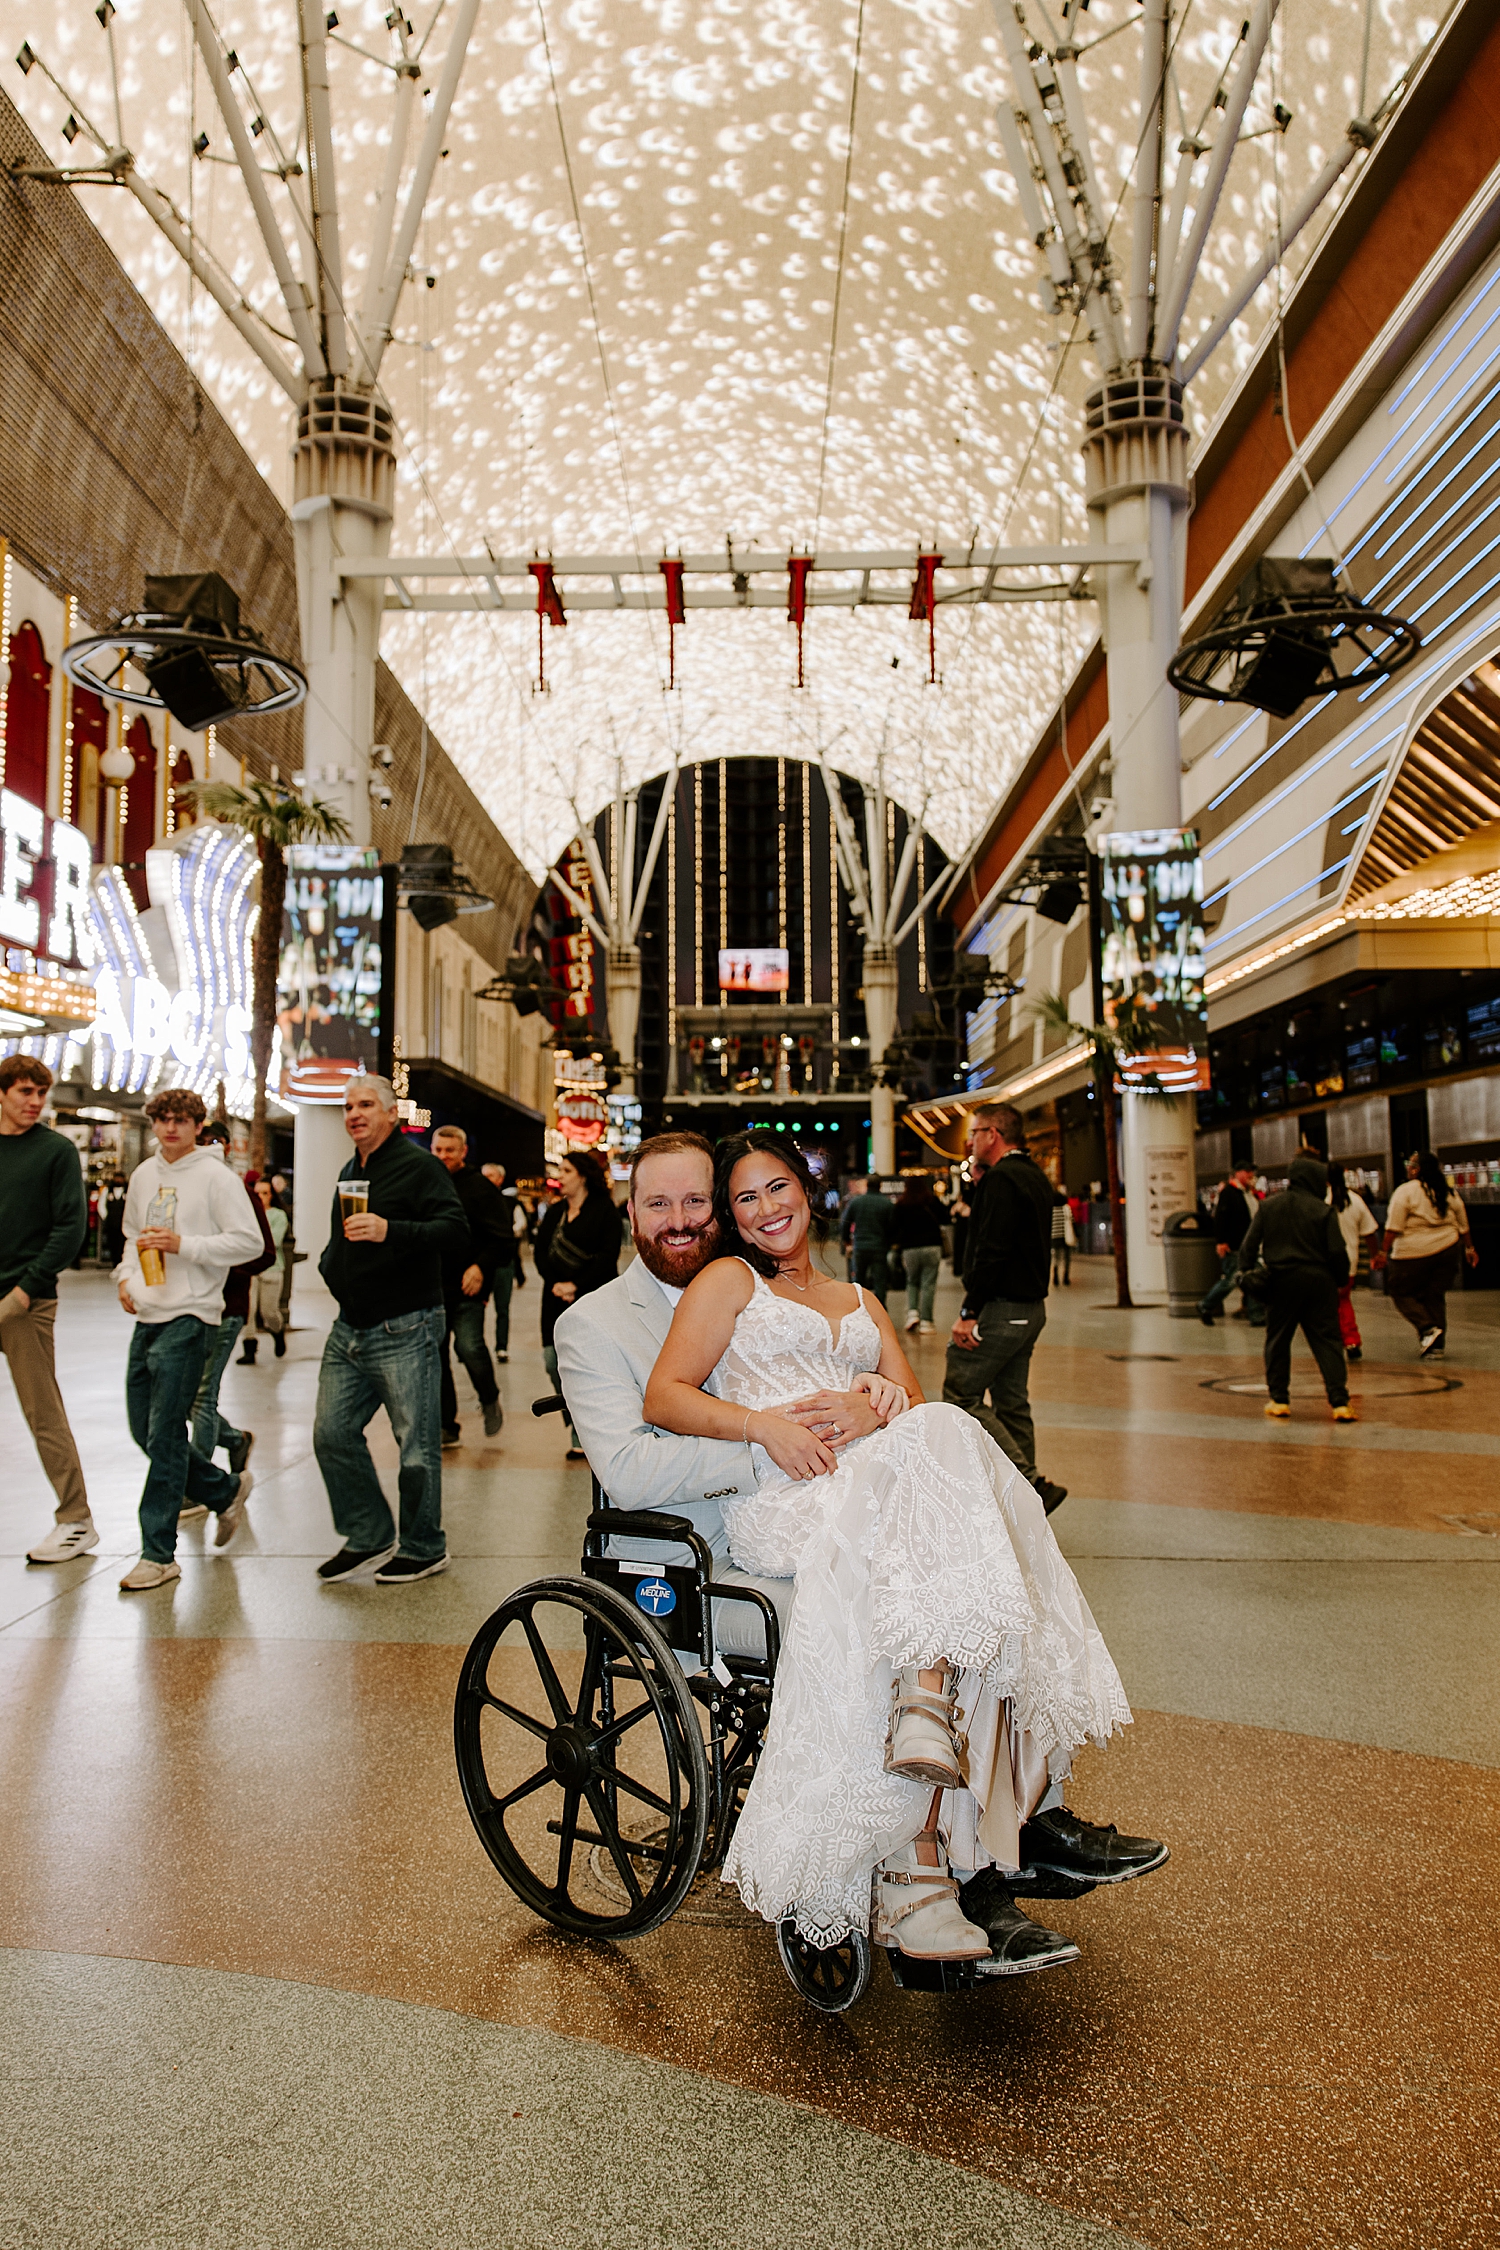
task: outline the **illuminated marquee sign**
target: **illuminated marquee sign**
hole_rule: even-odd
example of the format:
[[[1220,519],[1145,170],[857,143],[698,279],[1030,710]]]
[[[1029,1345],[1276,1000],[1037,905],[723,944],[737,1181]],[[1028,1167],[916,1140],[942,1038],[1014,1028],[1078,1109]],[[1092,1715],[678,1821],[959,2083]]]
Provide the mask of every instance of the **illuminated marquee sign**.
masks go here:
[[[42,810],[8,789],[0,789],[0,943],[28,951],[40,958],[66,966],[87,966],[92,958],[88,905],[91,854],[87,838],[72,824],[47,817]]]
[[[252,1104],[250,933],[257,859],[241,831],[204,821],[145,855],[150,910],[140,915],[119,868],[97,870],[89,897],[90,922],[100,963],[95,979],[94,1084],[116,1091],[149,1092],[161,1081],[191,1086],[211,1104],[222,1079],[229,1109],[237,1115],[250,1115]],[[274,1085],[279,1060],[273,1047],[270,1083]]]

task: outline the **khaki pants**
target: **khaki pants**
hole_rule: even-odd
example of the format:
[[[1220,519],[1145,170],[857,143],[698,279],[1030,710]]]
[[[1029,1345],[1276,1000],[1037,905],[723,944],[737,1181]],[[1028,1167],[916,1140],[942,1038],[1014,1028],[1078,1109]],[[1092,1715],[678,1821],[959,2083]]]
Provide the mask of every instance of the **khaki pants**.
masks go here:
[[[54,1357],[54,1326],[58,1300],[33,1300],[30,1308],[0,1322],[0,1348],[9,1364],[18,1401],[30,1429],[45,1472],[57,1496],[56,1520],[61,1524],[89,1520],[90,1512],[82,1469],[56,1379]]]

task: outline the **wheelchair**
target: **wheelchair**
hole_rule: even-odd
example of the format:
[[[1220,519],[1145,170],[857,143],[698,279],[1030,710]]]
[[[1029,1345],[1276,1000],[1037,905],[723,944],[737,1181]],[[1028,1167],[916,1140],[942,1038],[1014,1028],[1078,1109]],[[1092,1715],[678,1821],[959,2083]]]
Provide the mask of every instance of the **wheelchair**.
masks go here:
[[[580,1576],[540,1578],[518,1588],[486,1619],[465,1656],[455,1697],[455,1752],[464,1803],[479,1838],[504,1882],[533,1913],[571,1936],[626,1940],[658,1929],[682,1906],[695,1882],[721,1867],[760,1754],[774,1686],[781,1630],[773,1601],[753,1586],[716,1579],[709,1545],[686,1519],[652,1511],[613,1509],[595,1478]],[[808,1943],[789,1917],[776,1929],[779,1956],[797,1993],[822,2013],[839,2014],[863,1997],[872,1975],[872,1941],[857,1930],[826,1950]],[[897,1986],[937,1993],[973,1990],[984,1981],[981,1964],[916,1961],[891,1949],[887,1956]],[[749,1605],[760,1617],[764,1655],[735,1654],[721,1647],[713,1612],[722,1603]],[[691,1561],[624,1561],[605,1551],[612,1535],[688,1552]],[[582,1648],[578,1686],[565,1686],[552,1651]],[[531,1406],[536,1417],[565,1410],[551,1394]]]

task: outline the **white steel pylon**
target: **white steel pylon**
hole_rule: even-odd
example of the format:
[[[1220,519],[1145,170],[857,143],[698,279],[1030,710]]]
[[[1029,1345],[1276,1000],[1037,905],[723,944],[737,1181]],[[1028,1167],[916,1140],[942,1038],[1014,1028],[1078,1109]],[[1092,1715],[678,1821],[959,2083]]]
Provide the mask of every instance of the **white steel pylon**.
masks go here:
[[[927,812],[926,798],[918,812],[909,815],[903,850],[893,867],[888,846],[889,825],[882,759],[877,759],[875,782],[862,784],[865,836],[863,849],[840,790],[840,779],[820,749],[819,762],[832,815],[838,866],[863,935],[862,984],[871,1077],[871,1170],[884,1176],[895,1171],[895,1089],[887,1080],[886,1059],[897,1029],[899,948],[953,874],[947,865],[905,917],[901,914],[911,883]]]
[[[1091,573],[1107,655],[1113,811],[1109,826],[1120,831],[1177,829],[1182,818],[1178,699],[1165,674],[1180,641],[1190,488],[1184,391],[1353,160],[1370,147],[1398,98],[1405,73],[1371,117],[1357,117],[1260,262],[1191,351],[1181,349],[1184,316],[1269,46],[1279,0],[1254,0],[1195,129],[1181,129],[1169,178],[1167,116],[1174,42],[1188,11],[1173,0],[1143,0],[1139,24],[1139,128],[1131,181],[1129,240],[1117,251],[1104,205],[1077,65],[1087,0],[1064,0],[1058,27],[1039,0],[991,0],[1014,96],[997,114],[1027,229],[1042,257],[1056,313],[1071,315],[1087,335],[1101,382],[1087,397],[1084,448],[1091,542],[1102,550],[1137,549],[1146,559],[1131,564],[1102,558]],[[1192,1098],[1126,1094],[1124,1145],[1131,1287],[1160,1293],[1166,1280],[1161,1240],[1150,1235],[1148,1182],[1157,1154],[1191,1149],[1196,1125]],[[1268,130],[1285,132],[1291,113],[1267,100]]]
[[[409,149],[418,97],[429,77],[424,49],[444,9],[436,10],[421,41],[399,6],[386,17],[393,88],[382,181],[372,220],[361,303],[350,302],[335,156],[327,49],[337,21],[320,0],[296,0],[302,127],[290,152],[255,95],[249,67],[220,34],[206,0],[182,3],[250,204],[293,345],[260,314],[172,200],[142,173],[126,143],[114,61],[114,7],[105,0],[96,12],[109,40],[117,94],[113,137],[101,131],[28,42],[18,58],[24,72],[38,68],[69,104],[73,137],[92,142],[98,161],[62,168],[20,168],[57,183],[118,185],[130,191],[286,395],[293,409],[293,522],[303,662],[309,685],[303,720],[306,786],[345,814],[355,840],[368,841],[371,821],[370,770],[383,581],[342,575],[340,566],[389,554],[395,490],[394,419],[379,378],[478,12],[479,0],[457,0],[414,159]],[[208,151],[206,134],[194,145],[194,161]]]

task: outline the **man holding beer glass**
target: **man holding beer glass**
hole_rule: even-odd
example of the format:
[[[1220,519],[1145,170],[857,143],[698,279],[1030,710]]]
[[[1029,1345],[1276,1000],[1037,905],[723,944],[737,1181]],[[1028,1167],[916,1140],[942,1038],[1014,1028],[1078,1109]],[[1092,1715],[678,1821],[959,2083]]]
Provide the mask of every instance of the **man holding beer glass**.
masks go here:
[[[339,1306],[322,1358],[313,1440],[336,1525],[347,1545],[318,1568],[324,1581],[345,1580],[372,1563],[381,1586],[408,1584],[447,1569],[441,1513],[440,1363],[445,1329],[443,1270],[445,1259],[469,1261],[469,1237],[461,1204],[444,1167],[428,1151],[399,1133],[395,1092],[386,1078],[363,1075],[347,1081],[343,1116],[355,1153],[337,1181],[330,1238],[318,1268]],[[383,1406],[399,1448],[399,1537],[363,1433]]]
[[[220,1326],[228,1270],[262,1255],[262,1235],[239,1177],[220,1161],[218,1150],[196,1144],[207,1110],[198,1093],[175,1087],[154,1096],[145,1107],[159,1147],[131,1176],[125,1207],[125,1255],[115,1274],[120,1304],[136,1321],[127,1367],[126,1396],[130,1432],[150,1464],[140,1503],[142,1557],[119,1583],[126,1592],[150,1590],[180,1578],[175,1549],[179,1508],[202,1504],[217,1516],[214,1545],[225,1546],[242,1524],[252,1476],[223,1471],[196,1449],[187,1433],[209,1339]]]

